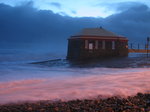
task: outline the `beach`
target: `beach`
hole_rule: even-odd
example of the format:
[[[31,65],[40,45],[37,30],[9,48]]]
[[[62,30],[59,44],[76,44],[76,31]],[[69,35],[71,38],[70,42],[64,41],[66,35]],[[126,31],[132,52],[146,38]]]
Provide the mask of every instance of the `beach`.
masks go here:
[[[102,99],[98,97],[99,98],[93,99],[85,99],[81,100],[77,99],[78,100],[64,101],[47,101],[49,100],[44,101],[30,102],[6,104],[4,105],[0,105],[0,112],[150,112],[150,94],[148,93],[143,94],[141,93],[136,94],[138,95],[128,97],[126,98],[116,97],[116,96],[108,98]]]
[[[0,67],[0,112],[36,112],[72,112],[96,112],[114,112],[126,111],[135,112],[140,112],[144,111],[148,112],[149,106],[150,78],[149,58],[145,58],[141,56],[139,57],[132,57],[126,58],[103,60],[96,62],[93,61],[88,63],[71,63],[65,60],[47,61],[43,63],[35,64],[29,64],[33,61],[17,61],[13,59],[12,61],[5,61],[1,62]],[[137,95],[135,94],[140,93]]]

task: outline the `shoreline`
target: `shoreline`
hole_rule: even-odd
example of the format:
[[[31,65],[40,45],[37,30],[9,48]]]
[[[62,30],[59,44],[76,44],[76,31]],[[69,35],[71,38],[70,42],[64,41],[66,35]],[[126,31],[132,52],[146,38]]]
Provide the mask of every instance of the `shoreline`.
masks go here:
[[[107,98],[103,99],[102,98],[92,99],[80,99],[68,101],[54,101],[54,102],[49,100],[41,101],[16,103],[0,104],[0,112],[11,112],[9,111],[16,112],[150,112],[150,93],[137,93],[137,95],[133,96],[129,96],[126,98],[117,97],[117,96]]]

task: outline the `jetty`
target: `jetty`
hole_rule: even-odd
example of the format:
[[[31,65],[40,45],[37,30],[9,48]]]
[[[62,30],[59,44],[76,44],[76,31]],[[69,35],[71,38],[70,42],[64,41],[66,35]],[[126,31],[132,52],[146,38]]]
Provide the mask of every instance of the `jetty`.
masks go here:
[[[150,50],[142,49],[128,49],[128,52],[131,53],[150,53]]]

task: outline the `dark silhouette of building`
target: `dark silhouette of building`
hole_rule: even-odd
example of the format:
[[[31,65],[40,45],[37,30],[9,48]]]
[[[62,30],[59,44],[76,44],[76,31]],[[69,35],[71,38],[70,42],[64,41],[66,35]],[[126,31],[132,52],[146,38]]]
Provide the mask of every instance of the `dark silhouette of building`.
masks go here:
[[[101,27],[99,28],[87,28],[83,29],[80,33],[70,37],[68,40],[68,48],[67,59],[72,60],[77,60],[92,59],[96,59],[104,57],[108,57],[123,56],[127,56],[128,54],[128,40],[127,38],[116,34],[105,29]]]

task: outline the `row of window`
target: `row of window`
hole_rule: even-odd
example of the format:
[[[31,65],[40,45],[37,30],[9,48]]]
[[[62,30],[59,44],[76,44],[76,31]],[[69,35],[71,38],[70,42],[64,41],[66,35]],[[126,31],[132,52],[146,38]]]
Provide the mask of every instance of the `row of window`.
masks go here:
[[[85,40],[85,49],[93,50],[94,49],[106,49],[106,41],[104,40],[100,42],[97,40],[93,41]],[[111,41],[111,49],[114,50],[115,50],[115,41]]]

